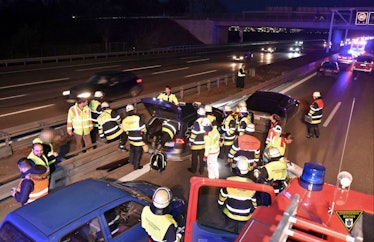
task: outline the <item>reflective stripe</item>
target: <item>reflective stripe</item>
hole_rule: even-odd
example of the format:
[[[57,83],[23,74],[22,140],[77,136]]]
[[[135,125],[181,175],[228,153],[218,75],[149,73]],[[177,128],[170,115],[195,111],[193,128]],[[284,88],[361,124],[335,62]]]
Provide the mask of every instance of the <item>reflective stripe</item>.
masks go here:
[[[229,211],[240,214],[248,214],[252,211],[251,210],[250,208],[246,209],[238,209],[234,208],[227,204],[226,203],[226,207],[227,207]]]

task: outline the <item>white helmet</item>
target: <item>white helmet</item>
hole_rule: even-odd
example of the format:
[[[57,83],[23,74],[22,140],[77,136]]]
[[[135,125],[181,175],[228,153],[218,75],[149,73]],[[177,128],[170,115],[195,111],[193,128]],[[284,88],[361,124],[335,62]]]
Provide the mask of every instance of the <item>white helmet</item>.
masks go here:
[[[255,132],[255,125],[252,123],[251,123],[247,125],[245,131],[248,132],[252,133]]]
[[[205,112],[211,113],[212,111],[212,106],[210,105],[205,105]]]
[[[224,105],[224,111],[227,112],[232,112],[232,108],[230,106],[226,105],[225,107]]]
[[[278,148],[274,147],[269,147],[271,148],[266,149],[264,153],[265,158],[269,161],[279,160],[282,156]]]
[[[206,112],[204,108],[200,107],[197,111],[197,114],[201,116],[205,116],[206,114]]]
[[[247,107],[247,105],[245,101],[240,101],[242,102],[239,102],[238,106],[241,107]]]
[[[247,174],[249,171],[249,165],[248,158],[244,156],[239,156],[237,161],[236,165],[238,169],[242,175]]]
[[[321,97],[321,96],[320,92],[316,91],[317,92],[313,92],[313,97],[318,97],[316,98],[320,97]]]
[[[100,98],[104,97],[104,96],[103,92],[99,91],[97,91],[94,93],[94,97],[96,98]]]
[[[208,127],[212,125],[210,120],[208,119],[210,118],[204,118],[202,121],[202,126],[204,126]]]
[[[101,105],[102,108],[109,108],[109,103],[107,102],[103,102]]]
[[[172,198],[172,195],[171,190],[165,187],[160,187],[154,192],[152,200],[155,207],[161,209],[165,208],[169,205]]]
[[[134,110],[135,109],[133,105],[129,104],[126,106],[126,112],[129,112]]]
[[[246,106],[242,106],[240,107],[239,108],[239,112],[242,113],[248,113],[247,107]]]

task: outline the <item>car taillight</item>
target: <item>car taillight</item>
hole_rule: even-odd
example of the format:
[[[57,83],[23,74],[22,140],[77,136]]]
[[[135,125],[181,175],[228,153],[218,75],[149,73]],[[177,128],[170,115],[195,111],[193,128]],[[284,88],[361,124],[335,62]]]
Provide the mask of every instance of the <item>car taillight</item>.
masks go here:
[[[186,141],[182,138],[177,138],[175,141],[176,144],[184,144],[185,142]]]
[[[334,73],[338,73],[338,70],[334,70]]]
[[[142,83],[142,79],[140,78],[138,78],[136,82],[139,84]]]
[[[320,68],[320,71],[324,71],[324,68]]]

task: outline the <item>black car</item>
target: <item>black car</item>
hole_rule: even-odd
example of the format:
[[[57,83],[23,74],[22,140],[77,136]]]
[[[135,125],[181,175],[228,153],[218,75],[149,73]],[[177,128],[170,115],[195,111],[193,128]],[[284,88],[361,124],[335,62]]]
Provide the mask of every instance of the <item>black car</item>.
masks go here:
[[[81,98],[86,98],[88,99],[94,97],[95,93],[99,91],[103,93],[107,100],[108,99],[125,96],[129,96],[133,97],[138,95],[143,89],[142,84],[143,80],[134,74],[135,73],[124,71],[106,71],[97,73],[88,79],[86,82],[73,87],[69,90],[64,91],[63,94],[66,98],[68,102],[74,102]]]
[[[161,130],[162,121],[167,120],[177,123],[180,128],[174,138],[174,140],[165,144],[164,150],[167,155],[167,160],[183,160],[184,157],[190,154],[190,150],[187,144],[191,127],[196,119],[198,118],[197,109],[202,105],[198,103],[188,103],[180,102],[178,106],[155,98],[143,98],[141,100],[149,113],[152,117],[146,124],[147,129],[146,142],[152,146],[153,144],[153,139]],[[223,119],[223,111],[213,107],[213,112],[217,119],[217,123],[221,123]]]
[[[323,61],[321,65],[318,70],[318,75],[321,76],[331,76],[335,77],[339,75],[340,70],[337,62],[331,61]]]
[[[269,128],[270,122],[269,117],[273,114],[278,114],[282,119],[281,125],[282,124],[283,128],[289,119],[290,120],[298,111],[300,102],[297,100],[287,95],[275,92],[267,91],[255,91],[246,101],[248,111],[253,113],[254,117],[254,122],[256,126],[256,132],[262,132],[267,133]]]

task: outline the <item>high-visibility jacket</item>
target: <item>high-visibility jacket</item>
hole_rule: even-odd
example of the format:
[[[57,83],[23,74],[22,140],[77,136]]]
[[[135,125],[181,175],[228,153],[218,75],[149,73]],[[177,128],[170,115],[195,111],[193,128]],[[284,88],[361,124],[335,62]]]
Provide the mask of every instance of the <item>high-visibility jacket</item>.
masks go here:
[[[91,115],[93,126],[94,127],[98,127],[98,123],[97,119],[100,114],[102,113],[99,109],[99,107],[101,104],[102,103],[97,100],[93,99],[89,101],[89,107],[91,111]]]
[[[173,139],[176,133],[180,130],[180,126],[179,123],[175,122],[172,122],[168,120],[164,120],[162,124],[162,128],[161,131],[167,133],[169,136],[171,141]]]
[[[281,160],[276,161],[272,161],[266,164],[262,167],[261,166],[260,171],[259,177],[258,179],[260,183],[263,183],[268,184],[273,186],[275,190],[275,193],[278,193],[284,189],[287,185],[285,181],[287,177],[287,165],[283,158],[279,159]]]
[[[248,160],[250,163],[259,161],[261,141],[256,137],[246,133],[238,136],[232,146],[228,155],[229,158],[233,158],[236,163],[236,159],[240,156],[245,156]]]
[[[157,241],[164,241],[164,238],[168,229],[171,225],[177,228],[177,224],[171,214],[157,215],[152,212],[150,208],[150,206],[145,206],[142,211],[141,216],[141,225],[152,239],[152,240]],[[177,235],[175,236],[176,240],[174,241],[179,241],[179,239]]]
[[[43,142],[40,138],[35,138],[33,141],[33,145],[34,143],[38,143],[42,144],[43,148],[43,153],[46,157],[48,161],[48,165],[50,165],[56,162],[56,156],[55,158],[54,153],[53,144],[51,143],[47,143]]]
[[[266,140],[266,143],[270,143],[273,139],[275,137],[281,134],[282,130],[281,126],[278,124],[272,124],[268,132]]]
[[[310,109],[308,113],[308,114],[312,119],[311,124],[317,124],[321,123],[322,117],[323,112],[324,104],[323,100],[320,98],[318,98],[314,100],[314,102],[310,105]]]
[[[212,112],[211,114],[207,114],[207,118],[208,118],[212,125],[213,126],[217,127],[217,121],[216,117]]]
[[[223,213],[228,217],[234,220],[239,221],[245,221],[249,220],[257,205],[257,201],[254,197],[256,191],[236,188],[231,188],[221,188],[218,200],[218,205],[224,206]],[[250,179],[245,177],[236,176],[228,177],[227,180],[239,181],[244,182],[254,182]]]
[[[242,67],[241,66],[238,70],[237,76],[240,77],[245,77],[246,75],[245,69]]]
[[[286,155],[285,154],[287,144],[285,140],[285,138],[280,135],[278,135],[274,137],[271,142],[267,144],[267,147],[273,147],[277,148],[282,156]]]
[[[46,174],[29,174],[28,176],[31,178],[23,178],[20,182],[16,190],[18,192],[22,193],[21,186],[22,182],[26,179],[30,179],[33,183],[33,189],[29,195],[29,197],[26,203],[25,204],[31,203],[32,202],[48,194],[49,188],[48,190],[49,184],[48,175]]]
[[[204,139],[205,147],[204,156],[208,156],[210,154],[218,153],[220,150],[219,140],[220,138],[220,134],[217,128],[213,128],[211,131],[206,133],[206,135],[204,135]]]
[[[176,105],[180,104],[179,103],[177,98],[175,94],[171,93],[168,96],[167,93],[163,92],[162,93],[161,92],[157,98],[164,101],[167,101]]]
[[[191,144],[191,150],[201,150],[205,148],[204,141],[205,130],[204,129],[202,125],[202,121],[204,117],[199,117],[194,123],[192,127],[191,134],[189,141]]]
[[[226,146],[230,146],[234,143],[236,136],[235,134],[236,130],[236,121],[235,117],[231,114],[228,115],[228,116],[224,118],[223,122],[221,127],[224,132],[222,135],[224,144]]]
[[[35,155],[33,152],[30,152],[30,153],[27,158],[33,161],[34,163],[34,165],[42,165],[46,167],[47,169],[53,162],[48,160],[46,156],[43,153],[40,157]],[[50,162],[52,163],[49,163]]]
[[[238,122],[237,130],[239,134],[240,135],[244,134],[246,127],[251,123],[252,123],[251,119],[249,115],[250,114],[246,115],[240,118]]]
[[[143,135],[146,131],[146,127],[144,123],[141,119],[139,115],[133,114],[128,116],[127,116],[123,119],[122,124],[122,128],[126,133],[128,137],[129,141],[130,144],[134,146],[141,146],[145,145],[145,144],[143,140]]]
[[[98,122],[99,134],[100,138],[105,138],[109,141],[114,139],[121,135],[124,131],[122,130],[120,126],[121,122],[121,118],[119,114],[111,109],[106,109],[98,116],[97,120]]]
[[[75,134],[82,135],[88,135],[92,129],[93,127],[90,108],[87,106],[84,107],[83,110],[79,108],[77,102],[74,106],[70,107],[69,112],[68,110],[67,126],[67,130],[70,131],[72,130]]]

